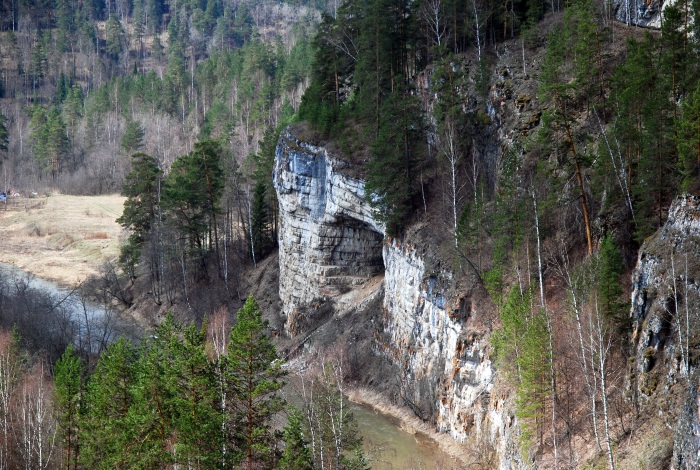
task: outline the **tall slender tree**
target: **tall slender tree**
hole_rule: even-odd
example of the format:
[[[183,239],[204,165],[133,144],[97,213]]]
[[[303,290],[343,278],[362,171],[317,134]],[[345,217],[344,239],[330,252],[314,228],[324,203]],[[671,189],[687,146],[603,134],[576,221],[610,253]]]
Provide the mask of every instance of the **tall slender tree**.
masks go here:
[[[79,428],[79,418],[81,402],[83,391],[83,365],[81,360],[75,352],[72,345],[69,345],[63,355],[54,367],[54,380],[56,408],[60,435],[64,454],[63,459],[66,470],[76,469],[78,464],[78,458],[79,444],[78,440]]]
[[[230,334],[227,359],[229,394],[234,412],[227,417],[228,428],[235,445],[235,452],[242,462],[243,468],[252,469],[259,465],[271,466],[274,447],[273,431],[271,427],[271,417],[282,409],[284,402],[277,392],[282,388],[285,371],[281,368],[282,362],[279,358],[267,332],[267,324],[262,318],[258,305],[251,294],[245,304],[237,313],[237,321]]]

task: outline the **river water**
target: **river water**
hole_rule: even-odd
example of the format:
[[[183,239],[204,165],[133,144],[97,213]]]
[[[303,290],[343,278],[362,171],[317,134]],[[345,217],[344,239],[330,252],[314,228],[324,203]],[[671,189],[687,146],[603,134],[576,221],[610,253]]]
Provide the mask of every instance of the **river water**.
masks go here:
[[[51,324],[48,330],[54,333],[60,329],[60,340],[71,342],[80,348],[88,349],[97,355],[120,335],[136,338],[134,325],[121,318],[116,310],[106,301],[102,304],[82,298],[79,289],[73,289],[61,286],[51,281],[37,277],[12,265],[0,263],[0,279],[4,288],[8,294],[17,294],[21,292],[25,294],[37,293],[41,301],[30,303],[33,308],[30,320],[39,328]]]
[[[364,453],[369,458],[372,469],[383,470],[408,470],[457,469],[462,467],[457,462],[439,448],[436,443],[421,433],[411,434],[399,428],[392,419],[361,405],[351,403],[351,407],[363,438]]]

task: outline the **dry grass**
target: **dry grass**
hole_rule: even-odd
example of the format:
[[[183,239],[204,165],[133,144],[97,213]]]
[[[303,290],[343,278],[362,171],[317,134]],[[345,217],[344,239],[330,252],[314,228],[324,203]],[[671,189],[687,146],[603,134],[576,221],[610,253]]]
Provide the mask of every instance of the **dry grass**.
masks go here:
[[[95,240],[99,239],[101,240],[105,240],[109,238],[108,234],[105,232],[97,232],[95,233],[89,234],[85,236],[85,240]]]
[[[124,197],[118,195],[96,196],[71,196],[56,194],[48,197],[11,199],[6,206],[0,206],[0,262],[13,264],[40,277],[54,280],[64,284],[75,285],[90,275],[98,273],[98,268],[105,260],[113,259],[118,255],[120,240],[123,230],[115,221],[122,213]]]

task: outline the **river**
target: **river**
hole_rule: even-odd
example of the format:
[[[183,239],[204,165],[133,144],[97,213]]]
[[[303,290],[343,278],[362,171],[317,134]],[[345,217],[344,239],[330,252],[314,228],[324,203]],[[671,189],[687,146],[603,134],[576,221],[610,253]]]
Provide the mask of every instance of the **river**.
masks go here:
[[[66,344],[71,342],[80,348],[84,348],[98,354],[120,335],[125,335],[134,339],[138,338],[138,330],[133,323],[126,320],[112,307],[109,301],[101,303],[81,298],[80,290],[61,286],[51,281],[37,277],[12,265],[0,262],[0,288],[4,289],[4,294],[14,299],[13,307],[15,318],[8,320],[18,326],[22,335],[27,335],[27,329],[35,328],[42,331],[39,337],[56,340],[56,344]]]
[[[364,451],[370,460],[371,468],[379,470],[409,470],[456,469],[461,467],[457,462],[439,448],[436,443],[426,436],[420,433],[411,434],[398,427],[393,419],[362,405],[351,403],[351,407],[363,438]]]

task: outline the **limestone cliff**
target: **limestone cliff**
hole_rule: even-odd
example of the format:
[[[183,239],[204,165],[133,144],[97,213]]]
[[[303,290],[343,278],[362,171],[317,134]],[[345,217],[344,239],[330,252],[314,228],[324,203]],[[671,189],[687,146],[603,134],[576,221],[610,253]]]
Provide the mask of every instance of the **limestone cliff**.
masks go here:
[[[303,328],[303,322],[322,301],[335,301],[337,309],[344,310],[361,302],[353,288],[362,286],[383,271],[381,249],[383,237],[383,227],[373,219],[371,208],[364,198],[364,183],[341,173],[349,165],[336,158],[323,146],[316,146],[297,138],[291,127],[283,132],[278,146],[273,178],[280,206],[279,237],[280,291],[284,313],[287,317],[287,330],[294,333]]]
[[[629,383],[631,392],[638,408],[660,416],[668,426],[677,429],[674,450],[674,468],[700,468],[700,429],[698,395],[698,359],[700,355],[700,198],[684,196],[678,198],[671,207],[666,224],[642,245],[632,281],[633,285],[631,319],[633,323],[633,356],[630,361]]]
[[[611,5],[614,10],[614,14],[616,19],[621,22],[629,25],[654,29],[660,29],[664,13],[664,9],[671,5],[675,4],[677,0],[614,0]]]
[[[475,298],[483,295],[483,287],[476,283],[457,286],[450,270],[442,268],[425,246],[418,249],[407,240],[384,238],[382,225],[374,220],[371,208],[365,199],[363,181],[349,176],[351,164],[334,156],[327,146],[306,142],[298,136],[306,131],[300,124],[288,128],[282,133],[276,155],[274,182],[280,205],[279,255],[280,269],[280,295],[287,318],[287,331],[293,334],[311,330],[315,312],[330,303],[336,316],[361,309],[377,296],[383,295],[382,323],[374,325],[376,355],[386,357],[399,369],[399,402],[408,406],[422,419],[435,423],[438,430],[450,434],[458,443],[477,438],[494,448],[504,468],[517,467],[517,426],[512,414],[512,401],[507,393],[493,393],[495,373],[491,360],[489,343],[490,323],[484,320],[485,304],[479,305]]]

